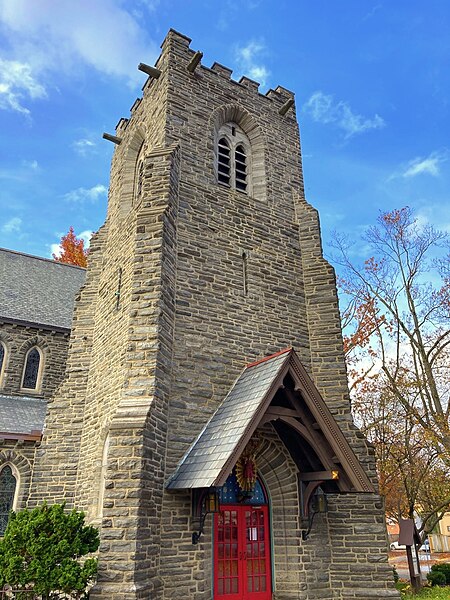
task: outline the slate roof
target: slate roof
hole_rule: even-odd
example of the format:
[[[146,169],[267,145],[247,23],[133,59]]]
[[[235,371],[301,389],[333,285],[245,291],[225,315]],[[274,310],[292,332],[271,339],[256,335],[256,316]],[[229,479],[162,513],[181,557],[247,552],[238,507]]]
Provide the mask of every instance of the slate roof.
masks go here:
[[[0,318],[30,324],[43,325],[56,328],[71,329],[74,299],[85,279],[85,269],[45,259],[0,248]]]
[[[224,400],[179,464],[176,471],[167,484],[167,489],[184,489],[208,487],[222,484],[228,473],[223,472],[227,462],[233,454],[240,441],[258,419],[259,410],[263,405],[272,386],[278,375],[289,361],[291,350],[287,349],[277,354],[247,366],[240,375]]]
[[[45,400],[41,398],[35,398],[20,396],[9,396],[0,394],[0,434],[16,434],[20,436],[26,436],[38,432],[42,432],[43,430],[46,413],[47,404]]]

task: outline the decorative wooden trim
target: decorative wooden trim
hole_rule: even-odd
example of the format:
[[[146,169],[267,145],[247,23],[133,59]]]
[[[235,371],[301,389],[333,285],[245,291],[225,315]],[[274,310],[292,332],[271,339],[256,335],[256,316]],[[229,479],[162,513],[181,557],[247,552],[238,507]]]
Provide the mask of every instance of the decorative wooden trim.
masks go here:
[[[29,433],[22,433],[0,432],[0,440],[15,440],[30,441],[34,441],[39,442],[42,438],[42,432],[34,430]]]
[[[320,394],[295,353],[292,353],[290,364],[297,383],[296,389],[302,392],[303,398],[330,444],[343,468],[350,479],[354,487],[354,491],[361,492],[370,492],[374,494],[375,490],[350,446]]]
[[[330,470],[332,471],[327,471],[309,472],[299,473],[299,479],[303,482],[319,481],[334,480],[339,480],[339,470]]]

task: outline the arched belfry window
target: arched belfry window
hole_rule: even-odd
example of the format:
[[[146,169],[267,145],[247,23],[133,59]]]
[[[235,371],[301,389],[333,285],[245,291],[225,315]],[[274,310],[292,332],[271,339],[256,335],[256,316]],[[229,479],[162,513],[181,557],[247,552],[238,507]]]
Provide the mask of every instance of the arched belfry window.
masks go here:
[[[223,185],[242,192],[250,193],[249,167],[250,159],[250,143],[244,131],[235,123],[230,122],[225,124],[220,128],[218,133],[217,154],[217,179],[219,184]]]
[[[12,468],[6,464],[0,472],[0,536],[3,536],[7,525],[10,511],[14,509],[14,503],[17,485],[17,480],[13,473]]]
[[[3,377],[4,372],[6,367],[7,352],[6,347],[4,343],[0,341],[0,388],[2,387]]]
[[[22,381],[22,388],[33,390],[37,390],[40,385],[40,377],[42,370],[42,365],[43,359],[41,351],[38,347],[33,347],[28,352],[26,356]]]

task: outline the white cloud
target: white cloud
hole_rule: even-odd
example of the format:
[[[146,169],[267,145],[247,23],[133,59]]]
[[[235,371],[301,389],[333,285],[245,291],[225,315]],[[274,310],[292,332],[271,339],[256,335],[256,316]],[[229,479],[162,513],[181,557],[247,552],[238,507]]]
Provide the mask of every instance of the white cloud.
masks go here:
[[[90,245],[90,241],[93,234],[93,230],[86,230],[79,233],[77,237],[84,240],[84,247],[87,249]]]
[[[101,196],[106,195],[108,190],[103,184],[98,184],[90,188],[85,188],[81,187],[71,191],[64,195],[64,199],[69,202],[74,203],[81,203],[87,201],[96,202]]]
[[[33,160],[27,161],[29,160],[24,160],[23,159],[22,164],[25,168],[30,169],[33,171],[38,171],[39,169],[39,165],[37,161],[38,160]]]
[[[252,40],[245,46],[236,47],[235,52],[235,57],[240,70],[248,77],[258,82],[263,86],[265,86],[270,73],[266,67],[261,61],[261,55],[264,55],[265,51],[265,47],[262,43]]]
[[[60,76],[63,71],[73,76],[80,62],[103,73],[125,78],[134,84],[142,83],[142,74],[138,73],[136,67],[139,62],[152,62],[158,54],[156,45],[151,41],[146,30],[141,26],[141,20],[126,10],[120,0],[97,0],[93,2],[66,0],[13,0],[0,0],[0,22],[16,60],[31,67],[34,73],[41,73],[48,77],[51,73]]]
[[[363,17],[362,21],[365,21],[372,18],[376,12],[382,8],[383,7],[382,4],[377,4]]]
[[[0,59],[0,109],[5,109],[15,111],[24,114],[28,116],[30,113],[29,109],[23,105],[23,100],[28,99],[33,100],[46,97],[47,93],[45,88],[34,76],[30,65],[19,61]]]
[[[442,153],[432,152],[427,158],[418,157],[410,161],[402,175],[403,177],[407,178],[416,176],[420,174],[428,174],[434,176],[438,176],[440,172],[440,163],[447,161],[447,156]]]
[[[156,10],[160,4],[160,0],[139,0],[139,3],[145,7],[148,11],[152,13],[156,11]]]
[[[345,132],[345,137],[348,138],[372,129],[378,129],[385,126],[385,121],[377,114],[372,118],[367,118],[361,115],[354,113],[346,101],[341,101],[336,102],[332,96],[319,91],[313,93],[304,106],[304,111],[312,116],[314,121],[326,124],[333,123]]]
[[[2,226],[2,232],[5,233],[15,233],[20,232],[22,223],[22,219],[17,217],[13,217],[15,218],[12,218],[8,221]]]
[[[61,246],[57,243],[54,243],[50,245],[50,249],[51,257],[55,256],[55,257],[59,258],[61,256],[62,250]]]
[[[221,0],[221,2],[217,4],[218,13],[216,16],[216,25],[219,30],[224,31],[230,28],[237,19],[242,23],[244,10],[250,12],[258,8],[263,0]],[[252,16],[246,16],[247,20]]]
[[[96,144],[92,140],[85,138],[74,141],[72,144],[73,149],[80,155],[84,157],[95,152]]]

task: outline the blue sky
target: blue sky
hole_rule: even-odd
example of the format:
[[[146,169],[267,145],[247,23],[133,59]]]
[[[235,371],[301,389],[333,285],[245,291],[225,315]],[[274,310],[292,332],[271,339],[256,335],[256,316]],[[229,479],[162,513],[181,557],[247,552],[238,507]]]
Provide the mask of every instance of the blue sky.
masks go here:
[[[333,229],[353,236],[374,222],[380,212],[409,204],[421,218],[450,231],[450,2],[446,0],[227,0],[0,0],[0,246],[47,257],[70,225],[78,235],[97,229],[104,221],[112,144],[101,139],[103,131],[113,133],[119,118],[127,116],[147,77],[136,69],[138,62],[154,63],[167,30],[172,27],[192,38],[191,48],[204,52],[203,64],[210,66],[215,60],[233,69],[237,79],[244,74],[260,82],[262,91],[281,85],[295,92],[301,132],[306,197],[320,211],[325,249]]]

